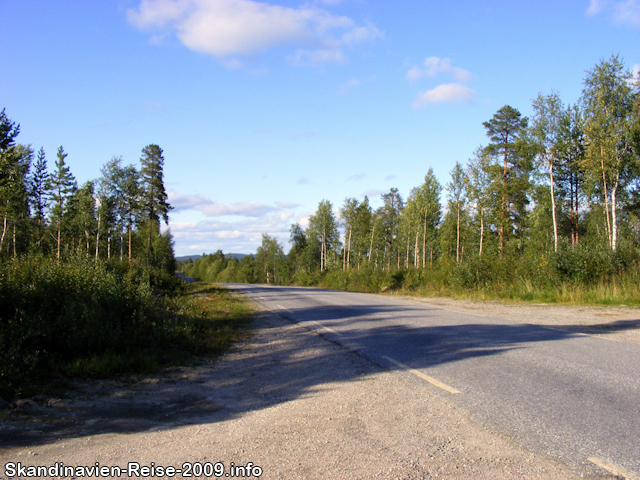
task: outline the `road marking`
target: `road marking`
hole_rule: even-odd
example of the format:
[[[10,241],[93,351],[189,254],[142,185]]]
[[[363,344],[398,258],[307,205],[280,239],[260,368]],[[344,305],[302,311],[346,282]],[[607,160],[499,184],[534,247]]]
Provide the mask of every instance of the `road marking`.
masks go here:
[[[311,323],[315,324],[317,326],[334,334],[339,335],[340,335],[339,333],[334,330],[319,323],[315,321],[311,321]]]
[[[315,321],[310,321],[310,323],[312,323],[316,325],[316,326],[329,332],[337,335],[341,335],[338,332]],[[284,310],[286,310],[286,308],[278,304],[277,306],[281,309]]]
[[[425,380],[433,385],[446,391],[453,394],[461,393],[459,391],[431,377],[430,377],[415,369],[413,369],[387,356],[382,357],[386,359],[397,366]]]
[[[632,473],[626,471],[622,468],[603,459],[595,457],[588,457],[587,460],[604,469],[616,476],[622,477],[628,480],[639,480],[640,478],[639,476]]]

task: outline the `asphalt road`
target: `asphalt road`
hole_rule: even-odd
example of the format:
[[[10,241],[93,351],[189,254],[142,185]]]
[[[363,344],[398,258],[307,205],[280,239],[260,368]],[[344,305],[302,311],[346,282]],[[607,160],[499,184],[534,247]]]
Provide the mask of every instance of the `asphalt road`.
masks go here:
[[[640,344],[614,341],[537,325],[534,317],[527,325],[502,319],[456,313],[435,307],[392,297],[302,288],[236,284],[226,284],[266,307],[381,366],[415,379],[415,388],[437,392],[487,426],[509,437],[526,448],[552,456],[574,466],[588,462],[600,464],[629,478],[640,478]]]

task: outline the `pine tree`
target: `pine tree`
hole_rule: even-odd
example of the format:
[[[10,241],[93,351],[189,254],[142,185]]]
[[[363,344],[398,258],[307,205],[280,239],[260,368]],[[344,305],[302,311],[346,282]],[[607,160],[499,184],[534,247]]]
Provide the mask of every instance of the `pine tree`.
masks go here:
[[[77,185],[74,177],[71,173],[69,167],[66,166],[65,159],[68,155],[64,151],[61,145],[57,152],[57,158],[55,164],[55,170],[49,177],[48,189],[51,193],[51,211],[52,219],[55,224],[57,234],[56,237],[56,257],[60,260],[63,222],[67,208],[67,202],[77,189]]]
[[[142,151],[140,177],[140,202],[139,206],[141,215],[141,219],[147,230],[147,254],[150,254],[152,237],[160,233],[160,224],[161,218],[168,225],[168,213],[171,209],[164,186],[163,177],[164,159],[162,150],[158,145],[150,144],[145,147]]]
[[[491,178],[491,191],[493,195],[494,217],[499,237],[499,251],[501,259],[505,245],[515,233],[522,230],[523,222],[526,215],[526,206],[528,202],[528,194],[530,189],[529,174],[531,170],[531,163],[521,139],[528,125],[528,119],[522,116],[519,111],[507,105],[498,110],[491,120],[483,123],[491,142],[484,150],[494,158],[495,164],[489,168],[489,174]]]

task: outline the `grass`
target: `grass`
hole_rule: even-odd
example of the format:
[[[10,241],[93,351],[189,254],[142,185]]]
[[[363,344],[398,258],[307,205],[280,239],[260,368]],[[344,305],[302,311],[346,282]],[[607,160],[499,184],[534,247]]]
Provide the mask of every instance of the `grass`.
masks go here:
[[[4,347],[0,355],[0,395],[7,399],[32,396],[47,390],[49,386],[74,378],[109,378],[118,376],[147,374],[164,367],[190,363],[219,355],[248,333],[255,308],[247,299],[221,287],[199,283],[188,285],[181,284],[164,291],[149,287],[148,276],[135,267],[125,267],[111,271],[103,265],[83,262],[72,265],[59,265],[35,259],[5,264],[0,271],[0,303],[4,311],[0,316],[0,342]]]
[[[164,299],[163,304],[169,325],[163,327],[171,329],[172,333],[170,340],[143,347],[134,352],[110,352],[74,360],[62,368],[62,376],[78,378],[107,378],[119,375],[147,374],[164,367],[201,361],[205,358],[210,359],[223,353],[234,343],[248,335],[248,328],[253,318],[255,308],[247,299],[222,287],[198,283],[187,285],[185,292],[178,296]]]

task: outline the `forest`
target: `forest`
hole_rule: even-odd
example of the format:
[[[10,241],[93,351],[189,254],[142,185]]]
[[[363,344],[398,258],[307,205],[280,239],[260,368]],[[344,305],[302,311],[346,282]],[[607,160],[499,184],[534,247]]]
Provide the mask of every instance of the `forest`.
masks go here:
[[[234,334],[228,323],[211,324],[210,306],[184,296],[185,285],[176,277],[172,237],[169,232],[161,233],[161,221],[167,222],[169,209],[163,178],[164,156],[160,146],[152,144],[141,149],[140,168],[124,164],[120,158],[114,158],[102,167],[100,177],[79,186],[67,164],[68,155],[62,147],[58,148],[52,170],[42,147],[36,154],[31,146],[19,144],[20,127],[2,110],[0,120],[0,398],[28,395],[42,383],[55,383],[59,378],[100,377],[152,370],[158,366],[197,354],[214,351],[229,342]],[[232,311],[235,307],[226,306],[225,311]]]
[[[372,292],[387,290],[429,295],[454,295],[557,302],[640,303],[640,82],[615,54],[586,71],[580,99],[575,104],[565,105],[558,93],[540,94],[531,102],[532,118],[524,117],[519,110],[506,104],[484,123],[488,143],[477,147],[466,163],[457,162],[443,185],[428,168],[423,182],[411,190],[405,198],[394,188],[382,195],[382,207],[373,210],[368,199],[346,198],[338,209],[329,200],[322,200],[305,228],[298,224],[291,225],[288,255],[277,239],[266,233],[255,255],[238,260],[229,258],[220,251],[180,265],[185,274],[211,282],[248,282],[318,286]]]

